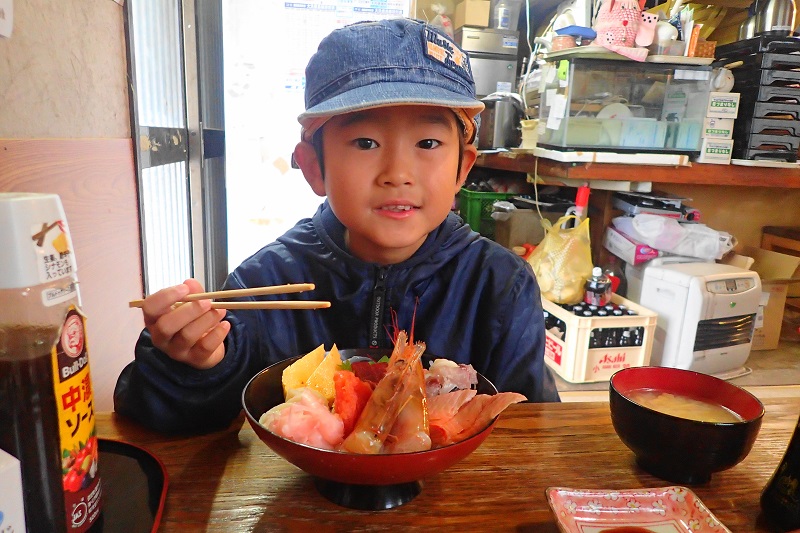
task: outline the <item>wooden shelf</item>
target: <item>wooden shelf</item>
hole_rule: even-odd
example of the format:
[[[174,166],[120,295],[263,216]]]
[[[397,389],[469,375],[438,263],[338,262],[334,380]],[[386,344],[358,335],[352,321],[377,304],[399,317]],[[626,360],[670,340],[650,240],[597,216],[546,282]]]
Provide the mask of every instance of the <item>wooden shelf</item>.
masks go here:
[[[506,152],[502,153],[480,153],[475,166],[494,169],[529,173],[538,172],[539,176],[552,179],[599,180],[704,185],[713,185],[782,188],[800,188],[800,169],[756,167],[735,165],[693,164],[689,166],[663,166],[596,163],[565,163],[543,158],[538,158],[530,153],[522,152]]]

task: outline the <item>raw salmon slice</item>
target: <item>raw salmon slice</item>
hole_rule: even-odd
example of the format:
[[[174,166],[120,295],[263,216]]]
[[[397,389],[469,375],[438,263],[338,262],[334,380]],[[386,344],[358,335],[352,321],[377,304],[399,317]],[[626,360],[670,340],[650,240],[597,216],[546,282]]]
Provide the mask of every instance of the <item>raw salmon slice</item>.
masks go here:
[[[432,447],[439,447],[462,440],[476,433],[485,427],[498,415],[510,405],[528,400],[522,393],[504,392],[493,395],[480,394],[475,396],[461,407],[453,418],[449,421],[436,424],[431,423],[431,433]]]
[[[471,400],[478,392],[474,389],[463,389],[454,391],[447,393],[429,397],[427,403],[429,420],[431,424],[445,423],[453,418],[461,407],[467,402]]]

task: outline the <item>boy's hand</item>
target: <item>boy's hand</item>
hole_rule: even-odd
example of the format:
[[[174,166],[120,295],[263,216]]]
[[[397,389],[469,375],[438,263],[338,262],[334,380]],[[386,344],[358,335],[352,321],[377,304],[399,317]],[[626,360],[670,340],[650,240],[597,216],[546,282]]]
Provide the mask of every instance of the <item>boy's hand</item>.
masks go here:
[[[150,332],[154,346],[166,353],[169,357],[198,369],[209,369],[219,363],[224,356],[225,348],[223,342],[231,327],[229,322],[221,320],[226,316],[225,310],[215,310],[210,307],[210,300],[203,300],[182,304],[174,308],[174,304],[191,293],[203,292],[203,286],[195,279],[188,279],[183,284],[163,289],[147,297],[144,301],[142,307],[146,329]]]

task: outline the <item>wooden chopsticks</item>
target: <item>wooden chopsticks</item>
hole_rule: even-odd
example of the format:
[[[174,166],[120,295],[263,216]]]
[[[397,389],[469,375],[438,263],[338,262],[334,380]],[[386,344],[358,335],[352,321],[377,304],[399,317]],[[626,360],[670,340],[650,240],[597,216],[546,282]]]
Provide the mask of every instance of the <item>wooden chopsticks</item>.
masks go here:
[[[316,285],[309,283],[301,283],[243,289],[207,292],[190,294],[175,304],[179,305],[189,302],[208,299],[241,297],[296,293],[313,290]],[[255,301],[251,302],[211,302],[211,309],[312,309],[329,308],[331,304],[327,301]],[[144,300],[134,300],[129,302],[129,307],[134,308],[142,307]]]

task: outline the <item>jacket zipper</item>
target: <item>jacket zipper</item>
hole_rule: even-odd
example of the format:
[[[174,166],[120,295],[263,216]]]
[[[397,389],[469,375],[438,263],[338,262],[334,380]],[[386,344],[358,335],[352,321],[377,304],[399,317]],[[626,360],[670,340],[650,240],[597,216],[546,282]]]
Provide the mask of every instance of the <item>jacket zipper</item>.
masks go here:
[[[389,267],[379,267],[377,271],[376,282],[373,291],[373,296],[370,319],[370,335],[369,344],[370,348],[376,348],[380,346],[380,339],[382,320],[384,313],[386,294],[386,279],[388,276]]]

